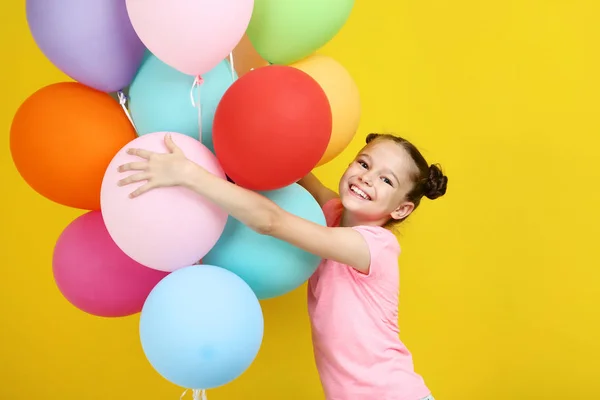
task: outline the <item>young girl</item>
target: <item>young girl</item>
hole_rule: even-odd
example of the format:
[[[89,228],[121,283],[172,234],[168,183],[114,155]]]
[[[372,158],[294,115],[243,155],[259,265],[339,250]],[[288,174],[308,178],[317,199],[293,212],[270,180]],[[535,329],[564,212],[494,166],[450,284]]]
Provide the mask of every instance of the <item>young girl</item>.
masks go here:
[[[411,355],[399,338],[398,317],[399,278],[398,263],[400,248],[396,238],[387,228],[407,218],[419,205],[423,196],[434,199],[445,194],[448,179],[437,166],[428,164],[416,147],[404,139],[387,134],[369,134],[367,143],[344,173],[339,184],[339,195],[323,186],[312,174],[298,182],[311,193],[323,209],[328,226],[324,227],[286,212],[264,196],[216,177],[188,159],[167,134],[165,140],[169,153],[160,154],[141,149],[129,149],[128,153],[138,156],[143,160],[122,165],[120,171],[140,171],[120,180],[119,185],[147,181],[130,195],[136,197],[154,188],[172,186],[182,186],[194,191],[220,206],[232,216],[261,234],[273,236],[321,257],[323,261],[308,282],[308,306],[311,323],[315,361],[327,400],[410,400],[433,399],[423,380],[414,370]]]

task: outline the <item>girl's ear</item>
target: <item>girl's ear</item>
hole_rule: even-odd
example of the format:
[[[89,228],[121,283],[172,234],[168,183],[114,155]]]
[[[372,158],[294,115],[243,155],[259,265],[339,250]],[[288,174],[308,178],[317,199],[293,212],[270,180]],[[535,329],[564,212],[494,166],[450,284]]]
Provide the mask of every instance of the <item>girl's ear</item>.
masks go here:
[[[413,202],[403,202],[390,214],[391,218],[395,220],[402,220],[406,218],[411,214],[415,207]]]

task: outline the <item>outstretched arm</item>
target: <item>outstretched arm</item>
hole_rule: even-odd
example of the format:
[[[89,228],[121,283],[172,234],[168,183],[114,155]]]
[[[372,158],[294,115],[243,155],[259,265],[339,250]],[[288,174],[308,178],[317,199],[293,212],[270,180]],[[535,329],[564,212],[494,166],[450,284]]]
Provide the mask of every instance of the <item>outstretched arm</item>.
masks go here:
[[[259,233],[275,237],[305,250],[322,258],[329,259],[351,266],[362,272],[367,272],[370,264],[370,253],[365,241],[359,233],[350,228],[337,228],[325,227],[294,215],[285,211],[267,198],[255,192],[248,190],[216,177],[199,166],[195,166],[188,174],[185,179],[185,186],[223,208],[232,216]]]
[[[298,184],[307,190],[315,199],[318,203],[322,206],[330,200],[338,196],[333,190],[331,190],[321,183],[317,177],[310,173],[299,181],[298,180]]]
[[[187,159],[181,150],[173,142],[168,135],[165,142],[170,152],[166,154],[159,154],[140,149],[133,149],[128,152],[146,160],[127,164],[120,167],[121,171],[136,170],[140,171],[121,180],[119,184],[124,185],[145,180],[147,182],[132,193],[133,198],[155,188],[169,186],[183,186],[201,195],[222,208],[233,217],[259,233],[275,237],[322,258],[336,261],[350,266],[364,273],[368,273],[370,262],[370,253],[366,242],[358,232],[350,228],[341,227],[337,228],[325,227],[289,213],[264,196],[231,183],[214,175]]]

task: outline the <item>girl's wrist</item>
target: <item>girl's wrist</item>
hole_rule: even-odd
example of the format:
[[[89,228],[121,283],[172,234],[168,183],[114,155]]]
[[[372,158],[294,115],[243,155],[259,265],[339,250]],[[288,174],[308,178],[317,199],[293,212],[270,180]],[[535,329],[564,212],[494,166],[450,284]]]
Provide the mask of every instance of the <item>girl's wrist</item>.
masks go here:
[[[180,185],[187,188],[192,188],[198,184],[198,180],[202,179],[202,174],[206,172],[206,170],[197,164],[189,160],[188,159],[181,171],[181,180]]]

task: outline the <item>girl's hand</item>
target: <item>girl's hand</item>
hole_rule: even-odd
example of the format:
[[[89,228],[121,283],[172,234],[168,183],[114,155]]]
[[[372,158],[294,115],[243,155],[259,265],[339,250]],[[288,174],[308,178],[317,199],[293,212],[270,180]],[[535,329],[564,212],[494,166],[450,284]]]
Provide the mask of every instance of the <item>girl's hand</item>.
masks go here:
[[[169,152],[161,154],[142,149],[129,149],[127,153],[144,159],[143,161],[133,162],[122,165],[117,169],[121,172],[130,171],[141,171],[125,178],[119,181],[117,185],[122,186],[136,182],[148,181],[130,194],[131,198],[136,197],[152,189],[162,187],[179,186],[184,184],[184,179],[187,171],[192,168],[194,164],[190,160],[186,158],[182,150],[176,146],[172,139],[170,134],[165,134],[165,144]]]

